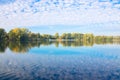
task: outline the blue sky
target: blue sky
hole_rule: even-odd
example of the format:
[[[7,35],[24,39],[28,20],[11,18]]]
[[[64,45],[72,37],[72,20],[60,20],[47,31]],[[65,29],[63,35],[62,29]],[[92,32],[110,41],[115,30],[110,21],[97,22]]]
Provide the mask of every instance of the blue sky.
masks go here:
[[[0,26],[1,28],[5,28],[8,31],[13,28],[18,27],[22,27],[27,28],[34,32],[46,33],[50,33],[53,34],[57,32],[61,33],[66,32],[75,32],[90,33],[112,35],[116,35],[120,34],[120,0],[0,0]]]

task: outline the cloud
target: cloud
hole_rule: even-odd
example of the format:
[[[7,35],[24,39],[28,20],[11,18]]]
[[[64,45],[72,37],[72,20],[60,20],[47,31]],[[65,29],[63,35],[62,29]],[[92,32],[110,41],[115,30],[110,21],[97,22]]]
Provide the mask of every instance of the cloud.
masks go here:
[[[120,1],[118,0],[10,0],[1,0],[0,4],[1,3],[4,3],[4,5],[0,5],[0,26],[3,27],[11,28],[15,27],[19,27],[24,26],[22,27],[33,26],[50,25],[88,25],[98,23],[105,23],[107,24],[109,22],[120,22]],[[113,25],[114,27],[114,24],[110,24]],[[11,4],[8,4],[9,3]]]

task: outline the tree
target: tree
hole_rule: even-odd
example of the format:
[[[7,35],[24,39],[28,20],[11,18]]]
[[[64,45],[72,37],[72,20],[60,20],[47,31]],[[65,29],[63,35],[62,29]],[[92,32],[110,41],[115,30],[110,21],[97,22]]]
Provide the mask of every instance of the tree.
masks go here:
[[[56,39],[60,38],[59,37],[59,33],[56,33],[55,36]]]
[[[41,37],[40,33],[38,33],[36,34],[37,38],[40,38]]]
[[[66,39],[71,39],[71,33],[67,33],[66,35]]]
[[[22,28],[14,28],[16,29],[12,29],[9,33],[9,38],[10,40],[19,41],[23,41],[28,40],[28,38],[29,34],[28,36],[29,32],[28,29]]]
[[[66,33],[64,33],[61,35],[61,39],[65,39],[66,35]]]
[[[8,37],[7,34],[4,29],[0,28],[0,41],[3,40],[7,40]]]

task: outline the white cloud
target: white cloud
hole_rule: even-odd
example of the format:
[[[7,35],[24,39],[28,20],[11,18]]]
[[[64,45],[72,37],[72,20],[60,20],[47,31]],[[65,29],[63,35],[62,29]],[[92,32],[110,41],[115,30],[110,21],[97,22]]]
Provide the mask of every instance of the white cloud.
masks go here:
[[[100,23],[115,22],[119,22],[120,20],[120,4],[113,4],[115,3],[119,3],[115,1],[111,2],[109,2],[109,0],[100,1],[96,0],[63,0],[65,1],[59,0],[53,0],[52,2],[49,0],[41,0],[38,2],[33,1],[35,0],[16,0],[16,2],[10,4],[0,5],[0,26],[4,27],[8,27],[27,26],[32,26],[49,25],[57,25],[61,24],[66,25],[85,25],[93,23]]]

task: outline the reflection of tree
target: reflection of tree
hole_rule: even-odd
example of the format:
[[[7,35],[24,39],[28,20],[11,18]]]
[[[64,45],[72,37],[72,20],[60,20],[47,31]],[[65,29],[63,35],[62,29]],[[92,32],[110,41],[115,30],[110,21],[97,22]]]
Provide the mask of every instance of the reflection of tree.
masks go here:
[[[60,35],[59,34],[59,33],[54,34],[56,35],[45,34],[41,35],[40,33],[33,33],[28,30],[29,29],[21,28],[17,28],[10,30],[7,34],[4,29],[0,28],[0,52],[4,52],[7,47],[8,47],[14,52],[24,53],[28,51],[33,47],[40,47],[41,45],[44,46],[48,46],[53,44],[57,47],[59,47],[59,44],[62,44],[63,47],[71,47],[88,46],[93,46],[95,44],[112,44],[117,43],[115,44],[120,44],[120,36],[94,36],[93,34],[89,34],[75,33],[64,33]]]
[[[57,47],[59,47],[59,43],[60,44],[64,47],[72,47],[87,46],[93,46],[95,44],[112,44],[117,43],[115,44],[120,44],[120,36],[119,38],[117,37],[109,37],[101,36],[97,36],[94,38],[90,37],[86,38],[84,35],[84,39],[80,40],[82,39],[70,40],[59,40],[61,41],[57,40],[49,40],[35,41],[29,41],[25,42],[17,41],[6,41],[6,42],[4,41],[0,42],[0,52],[4,52],[7,47],[7,45],[9,49],[14,52],[20,53],[24,53],[28,52],[31,48],[36,47],[40,47],[41,45],[44,46],[48,46],[53,44]]]
[[[24,53],[28,51],[29,49],[29,45],[27,43],[23,43],[19,41],[15,41],[13,42],[9,42],[9,46],[10,50],[12,50],[14,52],[20,52]]]
[[[65,47],[69,46],[72,47],[85,46],[93,46],[93,42],[86,41],[82,41],[76,40],[78,41],[61,41],[60,43]]]
[[[8,42],[3,41],[1,42],[0,40],[0,52],[5,52],[6,49],[8,45]]]

